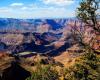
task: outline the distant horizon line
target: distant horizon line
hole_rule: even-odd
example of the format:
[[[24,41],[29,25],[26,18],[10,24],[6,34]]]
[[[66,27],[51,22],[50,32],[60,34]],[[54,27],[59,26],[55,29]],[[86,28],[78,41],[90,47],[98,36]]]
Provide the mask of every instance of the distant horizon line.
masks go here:
[[[58,17],[53,18],[55,17],[45,17],[41,18],[43,17],[37,18],[20,18],[8,17],[0,17],[0,19],[5,19],[3,18],[10,19],[66,19],[71,18],[69,19],[74,18],[78,18],[76,17],[60,17],[62,18]]]

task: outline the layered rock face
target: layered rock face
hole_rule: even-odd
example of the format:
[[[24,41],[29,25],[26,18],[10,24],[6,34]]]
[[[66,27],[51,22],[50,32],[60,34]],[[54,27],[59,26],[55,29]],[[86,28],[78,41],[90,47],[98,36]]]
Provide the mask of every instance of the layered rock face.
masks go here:
[[[6,46],[7,47],[3,49],[7,51],[8,52],[13,53],[17,53],[26,51],[30,51],[34,52],[34,51],[38,53],[58,53],[60,51],[66,50],[70,45],[71,47],[71,42],[74,42],[70,39],[73,39],[69,36],[71,35],[71,28],[75,26],[79,26],[78,27],[82,26],[82,25],[81,21],[78,20],[74,18],[72,19],[23,19],[25,20],[21,19],[10,19],[12,18],[5,19],[1,18],[0,21],[0,42],[4,43]],[[0,45],[1,47],[3,46],[1,45]]]

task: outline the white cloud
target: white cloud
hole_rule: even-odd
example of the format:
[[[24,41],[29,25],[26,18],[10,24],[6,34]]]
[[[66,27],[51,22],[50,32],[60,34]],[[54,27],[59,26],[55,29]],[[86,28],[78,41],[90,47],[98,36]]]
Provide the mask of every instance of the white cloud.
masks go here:
[[[9,6],[14,7],[19,6],[23,6],[25,4],[21,3],[13,3]]]
[[[74,3],[74,0],[40,0],[43,1],[44,4],[49,4],[54,5],[63,6],[70,5]]]
[[[27,10],[29,8],[25,6],[20,9],[24,10]]]
[[[25,5],[22,3],[18,4],[17,2],[16,4],[14,3],[9,6],[7,7],[1,7],[0,10],[0,17],[16,18],[63,18],[70,17],[74,17],[75,15],[74,11],[73,11],[69,9],[67,9],[63,7],[56,7],[52,6],[46,7],[40,7],[34,4],[31,4]]]
[[[9,8],[5,8],[3,12],[3,10],[0,11],[0,17],[16,18],[63,18],[76,16],[73,14],[75,13],[69,10],[67,10],[63,8],[52,8],[54,7],[46,8],[41,8],[35,9],[37,8],[29,9],[25,7],[25,9],[23,6],[23,10],[21,9],[13,9],[11,12]],[[26,10],[27,9],[29,10]]]
[[[5,13],[12,11],[12,9],[8,7],[1,7],[0,9],[0,13],[4,12]]]
[[[35,9],[40,9],[38,8],[40,7],[35,4],[28,4],[30,5],[25,5],[20,7],[21,10],[29,10],[27,11]]]

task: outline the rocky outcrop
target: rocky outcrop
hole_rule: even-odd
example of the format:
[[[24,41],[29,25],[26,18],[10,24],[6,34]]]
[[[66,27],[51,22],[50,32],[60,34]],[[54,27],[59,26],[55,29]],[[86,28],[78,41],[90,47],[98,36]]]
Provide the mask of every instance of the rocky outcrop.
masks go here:
[[[1,80],[24,80],[28,77],[31,76],[30,72],[29,72],[23,68],[18,64],[16,62],[12,62],[10,67],[6,68],[3,72],[2,75]]]
[[[16,62],[15,58],[10,56],[9,54],[2,52],[0,52],[0,80],[24,80],[31,75],[30,72],[29,72],[22,67],[20,66],[18,62]]]

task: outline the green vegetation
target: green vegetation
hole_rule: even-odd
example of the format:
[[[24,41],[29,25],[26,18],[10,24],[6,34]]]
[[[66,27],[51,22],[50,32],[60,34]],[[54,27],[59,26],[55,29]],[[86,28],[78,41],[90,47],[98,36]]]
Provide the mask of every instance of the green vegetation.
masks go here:
[[[68,68],[55,65],[49,65],[51,64],[45,65],[43,65],[43,64],[39,62],[36,64],[35,63],[35,67],[36,67],[34,71],[32,71],[32,75],[28,78],[25,80],[99,80],[100,78],[100,56],[97,55],[92,52],[90,53],[84,54],[84,55],[77,58],[75,64],[72,66]]]
[[[100,80],[100,56],[95,53],[94,52],[91,46],[90,47],[90,43],[87,44],[85,44],[84,40],[83,42],[83,37],[81,33],[79,32],[81,34],[79,34],[81,37],[81,42],[80,41],[79,44],[81,43],[81,45],[84,46],[85,52],[86,53],[82,56],[81,56],[77,59],[76,60],[75,64],[72,66],[68,68],[62,67],[61,66],[61,70],[58,71],[54,69],[54,70],[51,68],[55,66],[50,66],[48,65],[44,67],[44,66],[41,65],[43,64],[38,65],[38,66],[34,72],[33,70],[32,76],[27,79],[28,80]],[[97,14],[99,7],[99,0],[82,0],[81,4],[80,2],[80,7],[78,8],[77,17],[83,21],[87,26],[88,23],[88,27],[90,26],[95,32],[100,33],[100,26],[99,26],[97,21],[99,20],[97,20],[98,14]],[[94,39],[90,41],[92,42],[91,43],[92,43]]]
[[[82,3],[81,1],[80,6],[77,11],[77,17],[83,21],[83,22],[87,24],[96,31],[100,33],[100,28],[98,23],[98,19],[97,19],[99,16],[100,5],[100,1],[98,0],[82,0]],[[92,23],[92,24],[91,25],[91,23]]]
[[[32,72],[32,76],[26,79],[27,80],[57,80],[58,76],[58,75],[57,71],[53,70],[52,70],[50,65],[46,66],[38,65],[35,71]]]
[[[82,56],[78,59],[77,60],[75,65],[66,70],[67,74],[66,72],[65,77],[67,80],[100,80],[100,58],[96,55],[93,53],[91,53],[87,54],[89,53],[85,54],[86,55]]]
[[[81,56],[76,62],[75,65],[66,70],[65,79],[66,80],[100,80],[100,57],[97,57],[100,56],[95,53],[94,52],[92,49],[91,45],[90,47],[90,43],[91,43],[93,42],[93,38],[89,44],[88,42],[88,44],[85,44],[84,40],[83,42],[83,37],[81,37],[81,39],[82,41],[78,43],[82,43],[83,47],[84,45],[85,51],[86,49],[85,55]],[[89,27],[90,27],[96,32],[100,33],[100,28],[97,21],[98,21],[97,18],[98,17],[97,10],[99,9],[99,5],[97,4],[99,4],[99,0],[82,0],[81,4],[80,2],[80,7],[78,8],[77,17],[83,21],[87,26],[88,23]],[[81,31],[79,35],[82,36],[83,36],[81,33]]]

